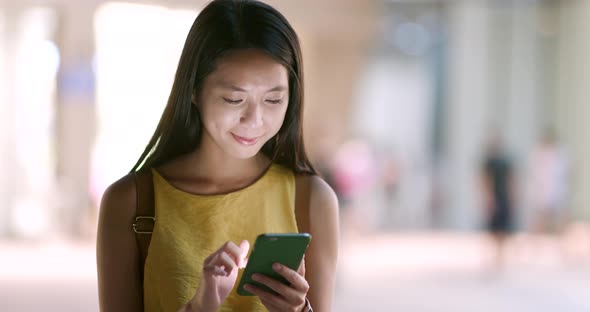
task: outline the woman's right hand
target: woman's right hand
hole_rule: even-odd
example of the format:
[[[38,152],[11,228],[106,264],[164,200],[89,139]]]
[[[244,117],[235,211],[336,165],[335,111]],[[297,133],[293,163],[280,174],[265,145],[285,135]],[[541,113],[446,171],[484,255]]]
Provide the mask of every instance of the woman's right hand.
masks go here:
[[[211,255],[205,259],[203,266],[202,277],[195,295],[190,303],[191,310],[201,312],[216,311],[224,301],[234,287],[237,278],[238,270],[245,267],[246,263],[246,259],[250,246],[248,240],[243,240],[239,246],[230,241],[227,242]]]

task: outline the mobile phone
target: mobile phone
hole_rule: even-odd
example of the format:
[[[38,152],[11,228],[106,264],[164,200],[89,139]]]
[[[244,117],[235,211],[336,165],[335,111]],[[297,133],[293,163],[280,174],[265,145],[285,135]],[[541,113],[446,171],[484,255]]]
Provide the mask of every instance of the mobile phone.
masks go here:
[[[272,269],[273,263],[279,263],[288,267],[294,270],[298,269],[307,248],[311,240],[311,235],[307,233],[286,233],[282,234],[260,234],[257,238],[238,286],[237,293],[243,296],[251,296],[254,295],[244,289],[244,284],[251,284],[272,293],[275,293],[266,286],[255,281],[251,278],[254,273],[259,273],[288,284],[286,279]]]

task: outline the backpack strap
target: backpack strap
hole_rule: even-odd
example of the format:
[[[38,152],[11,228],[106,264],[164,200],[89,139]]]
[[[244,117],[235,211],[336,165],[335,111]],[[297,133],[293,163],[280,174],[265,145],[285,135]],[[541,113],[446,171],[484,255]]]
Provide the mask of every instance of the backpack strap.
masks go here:
[[[135,233],[139,255],[139,269],[142,285],[143,283],[144,271],[144,267],[151,238],[155,223],[154,192],[153,178],[151,168],[147,168],[134,173],[134,175],[136,186],[136,214],[135,223],[133,223],[133,229]]]
[[[310,197],[311,185],[310,180],[313,176],[303,175],[299,175],[295,174],[295,211],[296,221],[298,226],[299,232],[304,233],[309,233],[310,231],[309,209],[310,205]]]

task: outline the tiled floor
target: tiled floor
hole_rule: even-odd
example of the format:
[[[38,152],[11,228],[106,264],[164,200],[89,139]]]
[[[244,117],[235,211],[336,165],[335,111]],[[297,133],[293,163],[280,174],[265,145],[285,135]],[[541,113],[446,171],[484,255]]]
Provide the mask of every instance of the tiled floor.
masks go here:
[[[537,311],[590,311],[590,265],[587,254],[574,254],[575,257],[560,257],[555,239],[549,239],[537,248],[531,247],[530,242],[515,238],[508,247],[506,267],[499,272],[493,273],[485,264],[489,253],[484,236],[477,234],[428,233],[398,235],[385,234],[343,238],[334,311]],[[58,243],[38,244],[7,242],[0,242],[0,311],[98,311],[94,247],[89,243]]]

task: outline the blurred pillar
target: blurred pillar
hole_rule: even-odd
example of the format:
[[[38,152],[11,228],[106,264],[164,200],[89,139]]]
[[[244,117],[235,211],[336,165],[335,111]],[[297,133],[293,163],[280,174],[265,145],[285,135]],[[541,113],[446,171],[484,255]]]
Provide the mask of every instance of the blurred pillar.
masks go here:
[[[497,47],[508,41],[510,59],[504,63],[507,67],[507,75],[496,77],[495,81],[501,81],[505,82],[509,96],[507,109],[500,118],[505,120],[506,131],[505,135],[509,150],[514,155],[515,169],[517,173],[523,170],[529,155],[536,142],[537,134],[537,124],[541,129],[540,111],[544,105],[545,95],[545,90],[541,88],[545,79],[543,75],[550,64],[544,64],[546,60],[541,58],[541,48],[538,44],[538,35],[535,25],[535,6],[515,1],[507,24],[511,26],[508,32],[493,42]],[[496,63],[494,67],[502,65]]]
[[[73,2],[63,7],[61,24],[58,35],[58,44],[61,48],[62,58],[58,83],[57,134],[57,172],[59,191],[59,205],[58,209],[63,230],[66,234],[75,235],[92,232],[95,230],[83,228],[92,224],[83,222],[93,215],[89,193],[90,154],[95,134],[95,110],[93,56],[94,58],[94,30],[93,26],[95,7],[84,2]]]
[[[504,3],[496,3],[490,7],[490,20],[492,24],[491,49],[491,83],[489,110],[493,124],[499,130],[512,163],[516,192],[513,205],[515,226],[520,227],[526,224],[531,207],[525,191],[530,189],[528,166],[531,154],[536,145],[540,130],[545,126],[542,116],[543,109],[552,99],[548,96],[551,92],[546,84],[551,78],[547,75],[553,69],[549,51],[553,47],[542,45],[542,35],[538,32],[537,17],[538,3],[514,1],[508,5]]]
[[[446,112],[447,137],[448,147],[446,153],[446,161],[448,165],[448,184],[446,188],[448,196],[446,222],[449,227],[460,229],[469,229],[478,227],[482,208],[479,200],[478,175],[480,166],[481,152],[480,148],[487,125],[486,115],[490,97],[490,70],[489,65],[490,51],[489,47],[490,27],[488,8],[485,1],[451,1],[448,6],[449,33],[448,44],[449,77],[448,108]]]
[[[15,188],[15,184],[11,181],[15,174],[14,169],[16,161],[13,130],[14,129],[13,120],[13,110],[12,103],[14,86],[12,78],[16,70],[15,62],[16,56],[16,47],[15,42],[18,18],[17,15],[18,9],[10,6],[2,7],[0,22],[0,54],[2,65],[0,76],[2,75],[0,98],[0,173],[0,212],[0,237],[4,237],[10,234],[10,227],[11,209],[14,198]]]
[[[50,228],[54,178],[53,141],[53,117],[55,78],[59,56],[53,38],[57,16],[52,8],[27,6],[18,4],[6,7],[5,34],[2,38],[2,45],[6,47],[1,54],[2,60],[6,65],[2,71],[3,83],[1,123],[2,141],[1,163],[2,175],[0,200],[1,219],[0,231],[3,236],[7,235],[25,238],[42,238]]]
[[[561,1],[559,67],[558,103],[554,108],[557,127],[560,132],[564,134],[565,143],[569,149],[572,162],[572,189],[571,206],[573,218],[590,220],[590,123],[588,119],[590,115],[590,89],[588,85],[590,78],[590,32],[590,1],[583,0]]]

